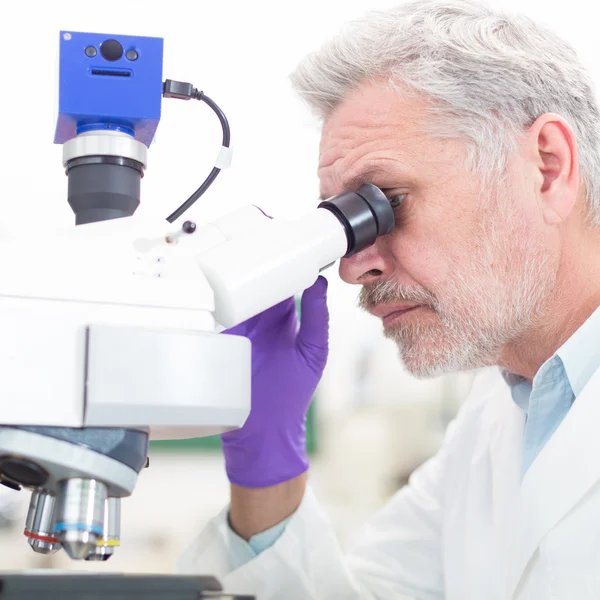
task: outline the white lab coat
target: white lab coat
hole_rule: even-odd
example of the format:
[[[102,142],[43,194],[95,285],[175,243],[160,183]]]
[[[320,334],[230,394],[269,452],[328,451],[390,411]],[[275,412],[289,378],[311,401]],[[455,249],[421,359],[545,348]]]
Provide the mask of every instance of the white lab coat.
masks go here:
[[[346,555],[340,551],[332,529],[310,490],[277,543],[249,562],[232,570],[231,559],[232,537],[228,530],[226,511],[211,521],[179,561],[180,572],[214,575],[220,578],[227,592],[254,593],[259,600],[398,600],[402,599],[437,600],[583,600],[600,598],[600,369],[594,374],[571,410],[523,477],[522,472],[523,412],[513,403],[509,389],[497,369],[486,369],[477,376],[471,392],[437,455],[415,472],[410,481],[358,534],[356,544]]]

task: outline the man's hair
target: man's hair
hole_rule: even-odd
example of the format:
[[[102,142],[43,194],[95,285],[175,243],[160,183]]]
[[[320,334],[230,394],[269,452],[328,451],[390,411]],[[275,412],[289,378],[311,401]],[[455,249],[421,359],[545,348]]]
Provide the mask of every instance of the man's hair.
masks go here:
[[[506,159],[528,127],[542,114],[553,111],[566,119],[574,130],[577,142],[582,182],[586,190],[590,224],[600,226],[600,117],[591,80],[570,45],[547,28],[522,15],[513,15],[494,10],[479,0],[413,0],[392,9],[373,11],[361,19],[351,22],[334,38],[317,51],[305,57],[291,76],[294,87],[319,118],[326,119],[348,94],[368,81],[386,80],[402,92],[415,93],[428,100],[426,109],[432,118],[427,120],[427,130],[436,136],[465,139],[469,152],[469,166],[481,175],[503,174],[506,164]]]

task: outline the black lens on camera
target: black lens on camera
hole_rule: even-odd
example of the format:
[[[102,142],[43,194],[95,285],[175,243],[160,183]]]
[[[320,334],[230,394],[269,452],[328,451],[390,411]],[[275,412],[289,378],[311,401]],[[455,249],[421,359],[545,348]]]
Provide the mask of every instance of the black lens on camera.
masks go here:
[[[113,39],[110,39],[105,41],[101,44],[100,49],[101,54],[106,60],[110,61],[114,61],[118,60],[122,57],[123,53],[123,47],[118,41]]]

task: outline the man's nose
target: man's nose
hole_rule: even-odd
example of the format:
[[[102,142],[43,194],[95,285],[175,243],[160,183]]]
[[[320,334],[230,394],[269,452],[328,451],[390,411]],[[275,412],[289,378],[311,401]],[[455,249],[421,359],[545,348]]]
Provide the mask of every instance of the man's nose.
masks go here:
[[[369,247],[348,258],[341,259],[339,269],[340,278],[347,283],[354,284],[368,285],[375,283],[382,278],[389,275],[390,268],[384,256],[381,252],[379,246],[379,239],[376,243]]]

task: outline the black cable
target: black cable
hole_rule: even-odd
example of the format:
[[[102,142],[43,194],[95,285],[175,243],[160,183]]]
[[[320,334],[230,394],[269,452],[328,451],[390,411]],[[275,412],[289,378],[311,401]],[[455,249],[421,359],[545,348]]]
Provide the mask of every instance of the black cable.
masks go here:
[[[170,80],[166,80],[163,85],[163,96],[169,98],[190,99],[192,98],[206,103],[215,113],[219,119],[222,129],[222,146],[229,148],[230,144],[230,129],[229,124],[225,115],[218,105],[201,91],[194,88],[191,84]],[[200,187],[179,207],[170,215],[166,218],[170,224],[175,221],[197,201],[206,191],[214,181],[220,172],[220,168],[215,166]]]
[[[205,102],[216,114],[221,124],[223,132],[223,138],[222,145],[229,148],[230,142],[230,129],[229,124],[225,115],[218,105],[209,97],[205,95],[202,91],[196,91],[195,99]]]

